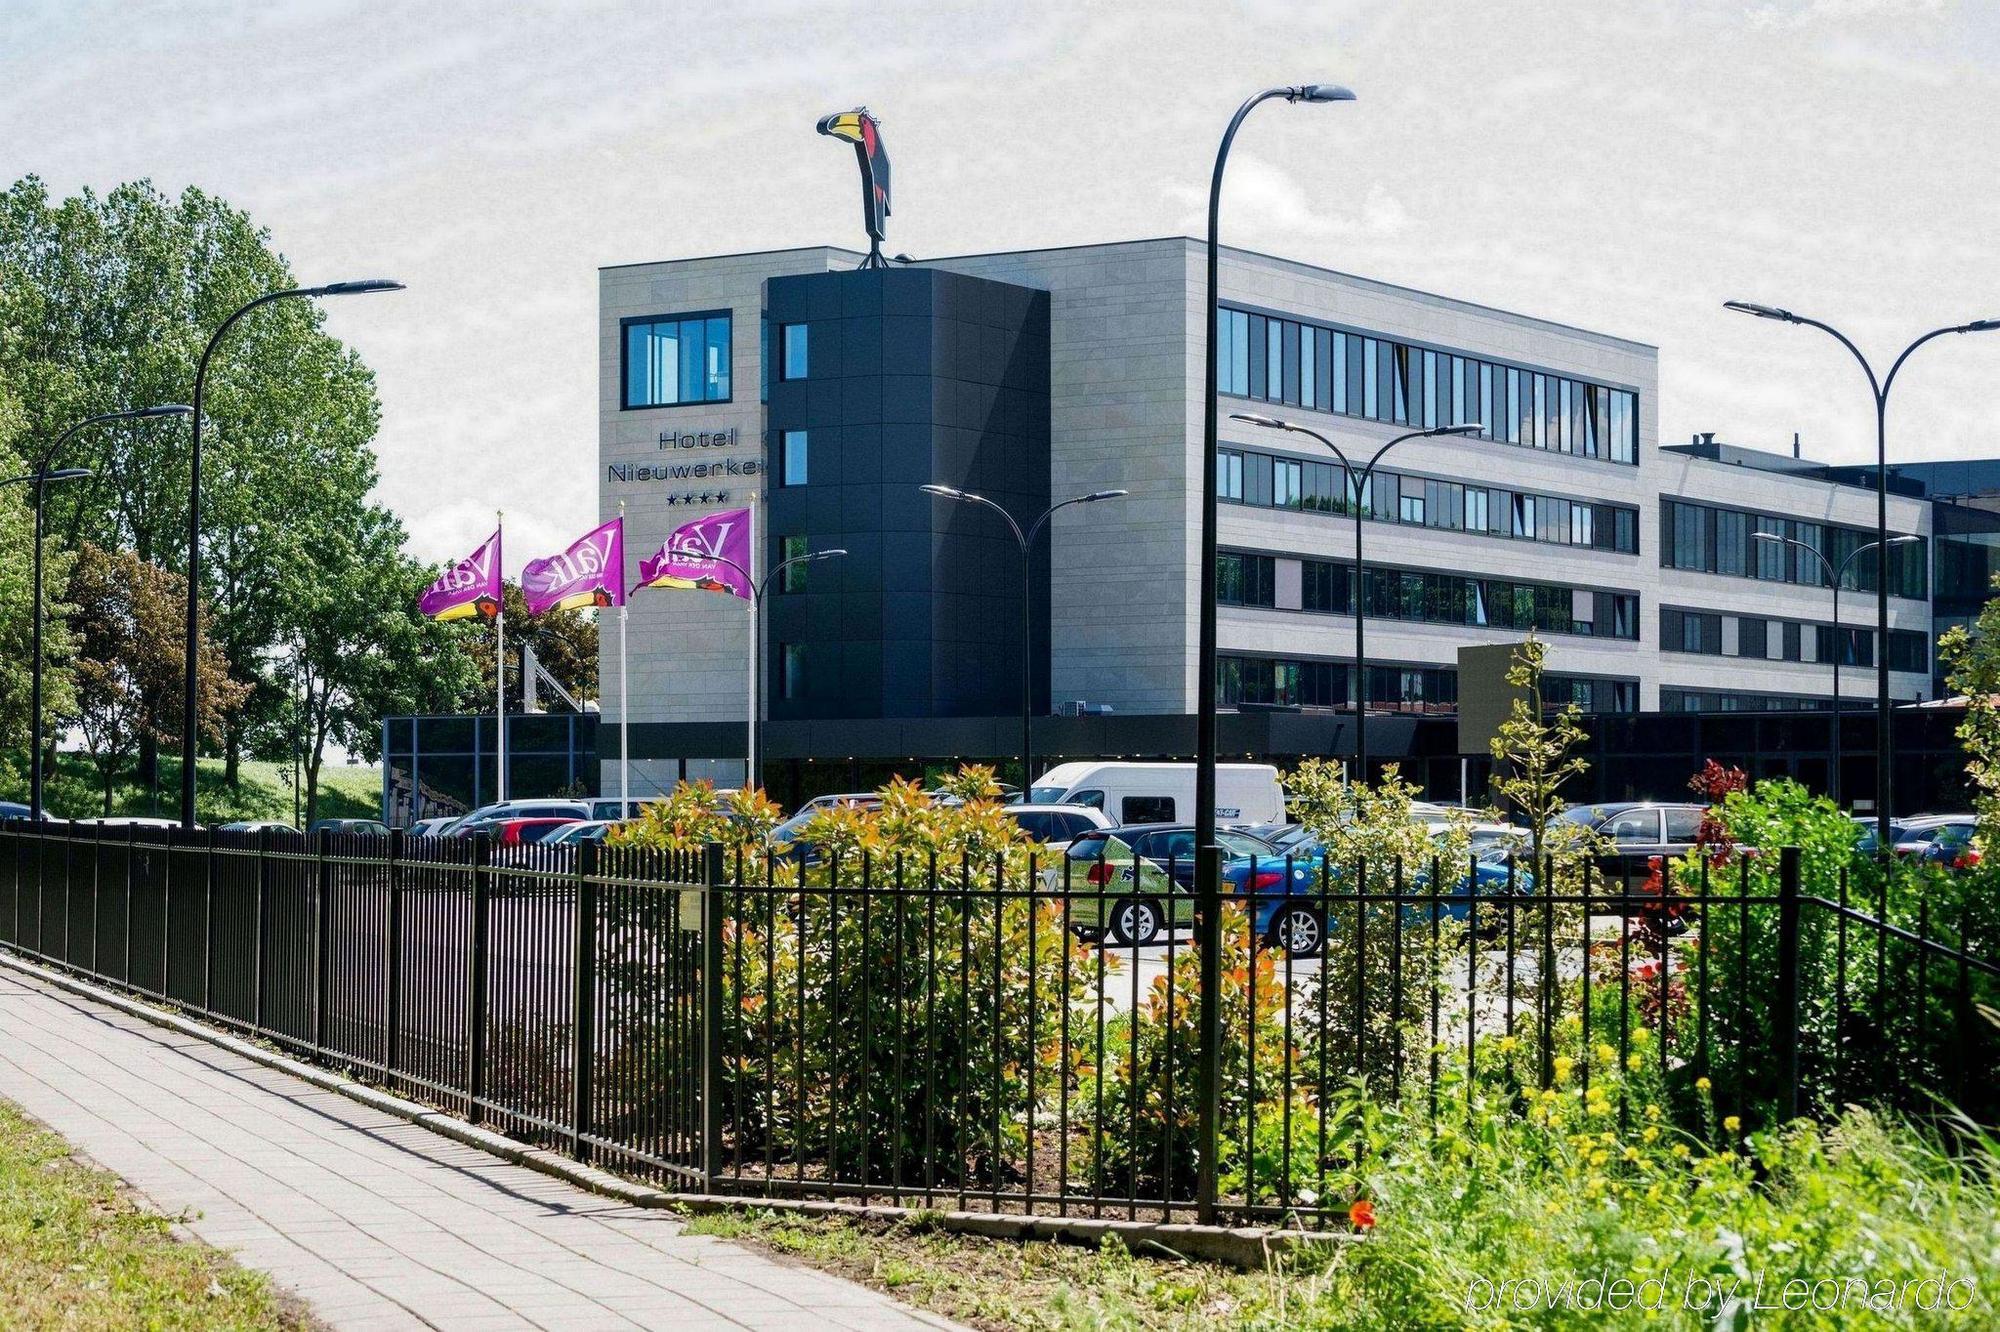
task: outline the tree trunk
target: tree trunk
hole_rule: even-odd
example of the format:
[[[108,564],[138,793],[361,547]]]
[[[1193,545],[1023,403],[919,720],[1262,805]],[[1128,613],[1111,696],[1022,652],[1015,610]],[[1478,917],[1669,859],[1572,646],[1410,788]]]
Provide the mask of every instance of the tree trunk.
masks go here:
[[[111,765],[100,765],[99,771],[102,780],[103,800],[102,815],[109,818],[112,814],[113,792],[115,777],[115,767]]]
[[[242,751],[244,742],[244,727],[239,714],[232,714],[225,728],[225,782],[232,793],[240,793],[240,775]]]

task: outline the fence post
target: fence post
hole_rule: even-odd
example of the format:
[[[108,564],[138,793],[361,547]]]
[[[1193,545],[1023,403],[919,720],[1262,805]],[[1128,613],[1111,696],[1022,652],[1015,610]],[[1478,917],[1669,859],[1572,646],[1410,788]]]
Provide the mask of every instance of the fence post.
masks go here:
[[[120,984],[132,988],[132,906],[137,882],[136,825],[128,824],[125,830],[125,882]],[[43,936],[42,941],[46,953],[46,918],[38,925]],[[68,863],[69,847],[65,844],[65,871]]]
[[[1222,1014],[1220,998],[1222,935],[1221,881],[1223,852],[1217,844],[1196,847],[1196,918],[1201,993],[1198,998],[1198,1090],[1200,1098],[1198,1120],[1197,1220],[1204,1225],[1215,1223],[1218,1197],[1217,1158],[1220,1136]]]
[[[405,833],[401,828],[390,832],[389,846],[387,924],[385,934],[383,966],[384,982],[384,1025],[383,1058],[385,1078],[394,1074],[398,1061],[402,996],[401,991],[400,962],[402,950],[402,867]]]
[[[202,1010],[207,1013],[213,1014],[214,956],[214,903],[217,861],[216,834],[212,828],[200,833],[204,856],[203,947]]]
[[[1775,1005],[1773,1027],[1785,1097],[1786,1119],[1796,1118],[1800,1112],[1799,1019],[1800,848],[1789,845],[1780,849],[1779,901],[1779,927]]]
[[[470,933],[467,966],[465,1069],[468,1120],[476,1125],[482,1121],[481,1102],[484,1096],[487,1002],[486,989],[492,840],[487,834],[475,835],[473,850]]]
[[[572,1117],[571,1154],[579,1160],[589,1160],[588,1138],[594,1085],[594,1055],[596,1039],[596,961],[599,843],[583,841],[575,849],[576,891],[574,913],[572,1064]]]
[[[328,967],[330,952],[329,922],[332,867],[329,857],[329,831],[323,827],[315,834],[315,913],[314,936],[315,941],[313,1046],[316,1053],[325,1053],[327,1039]]]
[[[160,935],[161,953],[161,999],[171,1001],[173,975],[171,941],[174,904],[173,883],[175,852],[185,830],[176,826],[165,830],[164,848],[161,860],[163,873]]]
[[[704,1192],[716,1193],[716,1181],[722,1172],[722,1091],[725,1078],[722,1041],[724,949],[722,935],[723,916],[724,848],[713,842],[704,847],[702,881],[702,987],[701,1024],[703,1053],[702,1110],[702,1149]]]
[[[256,888],[255,897],[252,976],[253,981],[252,1028],[260,1033],[263,1029],[265,950],[264,946],[269,877],[271,872],[270,849],[273,831],[267,826],[258,831]]]

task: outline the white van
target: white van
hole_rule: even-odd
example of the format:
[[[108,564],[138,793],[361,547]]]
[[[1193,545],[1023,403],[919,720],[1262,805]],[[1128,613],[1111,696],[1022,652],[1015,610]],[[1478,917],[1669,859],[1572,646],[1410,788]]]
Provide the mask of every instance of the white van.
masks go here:
[[[1192,823],[1195,818],[1195,764],[1189,763],[1105,762],[1087,761],[1058,764],[1036,780],[1026,798],[1029,803],[1079,805],[1099,809],[1120,825],[1147,823]],[[1279,821],[1284,815],[1284,799],[1276,768],[1270,764],[1217,764],[1217,821],[1226,824],[1253,824]]]

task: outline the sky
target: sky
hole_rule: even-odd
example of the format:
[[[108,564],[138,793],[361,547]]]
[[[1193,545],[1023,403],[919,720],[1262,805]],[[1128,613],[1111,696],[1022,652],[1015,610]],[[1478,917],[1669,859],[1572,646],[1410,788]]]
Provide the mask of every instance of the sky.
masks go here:
[[[1838,325],[1884,363],[1921,331],[2000,313],[1999,4],[1911,0],[1767,0],[1761,3],[1294,2],[901,4],[771,3],[205,3],[9,0],[0,60],[0,172],[39,175],[60,195],[146,176],[167,192],[195,184],[248,210],[307,282],[392,275],[408,292],[327,303],[328,326],[376,369],[383,406],[380,498],[399,512],[422,559],[462,556],[506,509],[510,568],[581,533],[596,517],[596,270],[603,265],[861,239],[851,150],[813,133],[818,116],[865,102],[880,117],[897,173],[889,249],[920,256],[1201,233],[1215,142],[1238,101],[1268,84],[1330,80],[1355,89],[1354,104],[1263,108],[1239,136],[1224,197],[1225,242],[1658,345],[1662,442],[1709,430],[1732,441],[1847,462],[1873,459],[1873,414],[1862,372],[1823,334],[1725,313],[1730,297],[1788,306]],[[1911,361],[1892,398],[1892,459],[2000,456],[2000,334],[1942,339]]]

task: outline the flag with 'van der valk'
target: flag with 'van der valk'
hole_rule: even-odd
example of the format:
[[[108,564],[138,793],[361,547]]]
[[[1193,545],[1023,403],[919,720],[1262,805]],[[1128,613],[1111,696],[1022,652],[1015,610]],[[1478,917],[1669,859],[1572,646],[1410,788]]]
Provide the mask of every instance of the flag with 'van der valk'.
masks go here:
[[[623,517],[609,521],[577,540],[561,554],[527,563],[520,582],[529,614],[594,606],[621,606],[625,604],[623,580]]]
[[[736,509],[709,514],[676,529],[656,554],[641,561],[638,588],[654,587],[722,591],[747,599],[752,597],[746,572],[750,566],[750,509]]]
[[[433,620],[448,621],[479,615],[490,618],[498,613],[502,605],[501,530],[496,532],[472,554],[455,564],[438,578],[420,598],[420,613]]]

